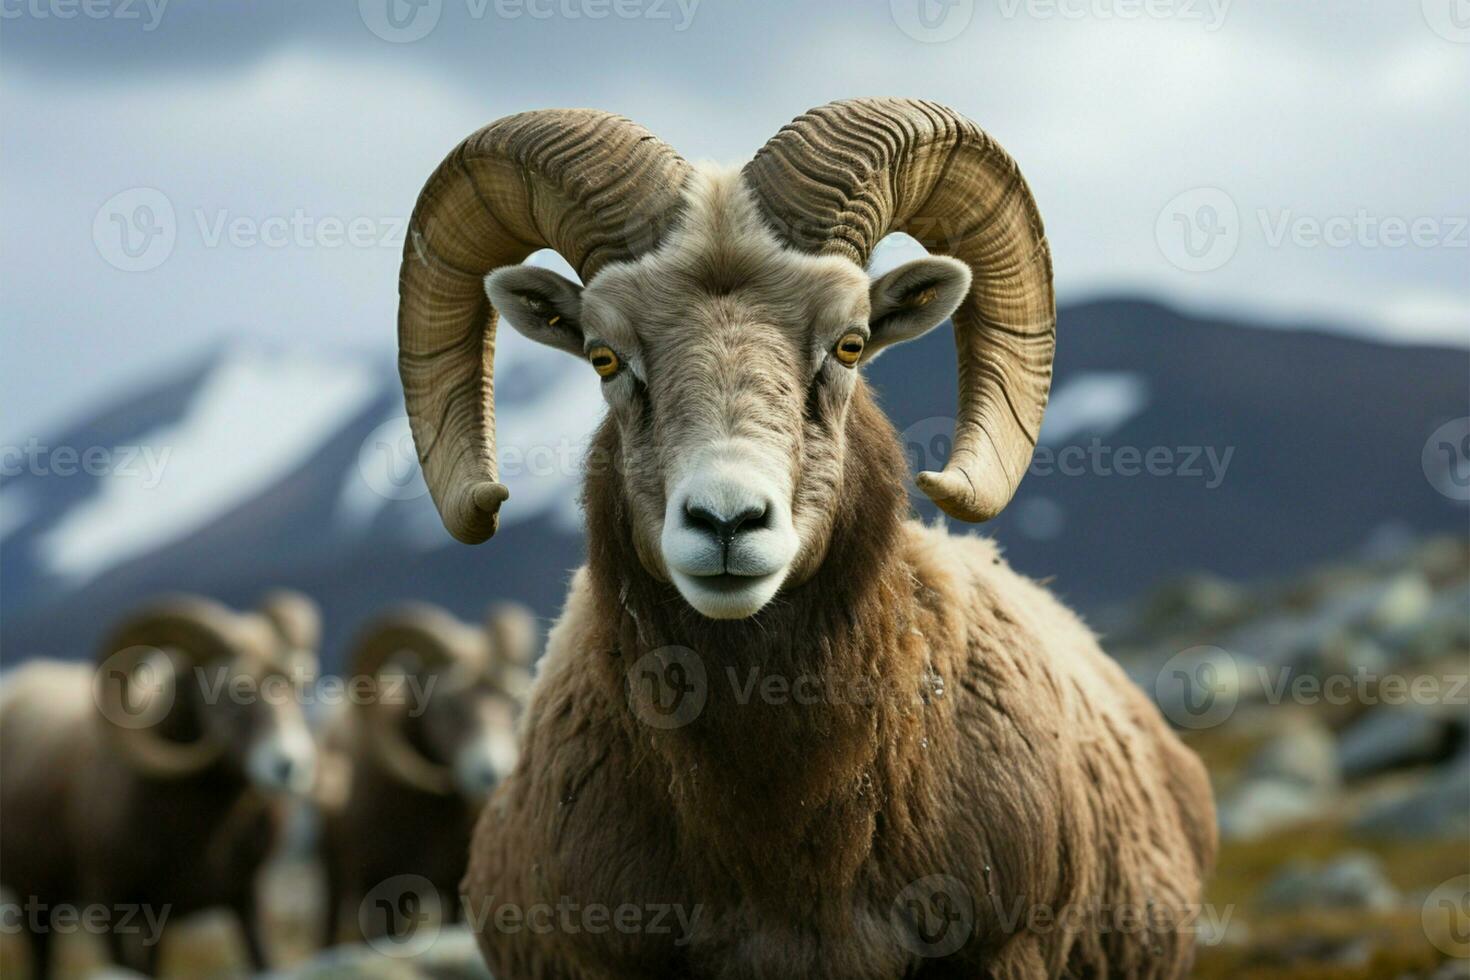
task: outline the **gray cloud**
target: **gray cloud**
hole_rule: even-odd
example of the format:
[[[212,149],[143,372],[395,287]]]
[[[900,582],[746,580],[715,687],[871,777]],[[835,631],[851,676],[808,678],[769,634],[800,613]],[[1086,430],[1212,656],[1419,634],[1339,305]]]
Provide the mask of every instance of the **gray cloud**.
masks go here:
[[[1463,337],[1470,316],[1455,222],[1464,218],[1470,141],[1460,103],[1470,81],[1470,49],[1434,31],[1433,0],[1404,4],[1246,4],[1217,0],[899,0],[866,4],[651,0],[427,0],[330,4],[273,2],[166,3],[152,30],[148,3],[131,0],[77,0],[3,0],[3,94],[4,332],[0,395],[7,435],[37,431],[104,392],[208,345],[241,336],[292,343],[385,348],[392,343],[399,227],[430,168],[465,133],[505,113],[547,105],[598,105],[634,116],[691,156],[740,159],[798,111],[832,98],[864,94],[916,95],[953,104],[988,128],[1020,159],[1047,216],[1063,299],[1127,290],[1284,321],[1312,320],[1404,340]],[[116,195],[153,189],[173,211],[174,238],[164,259],[145,271],[117,250]],[[378,35],[419,31],[435,9],[432,27],[417,40],[397,44]]]

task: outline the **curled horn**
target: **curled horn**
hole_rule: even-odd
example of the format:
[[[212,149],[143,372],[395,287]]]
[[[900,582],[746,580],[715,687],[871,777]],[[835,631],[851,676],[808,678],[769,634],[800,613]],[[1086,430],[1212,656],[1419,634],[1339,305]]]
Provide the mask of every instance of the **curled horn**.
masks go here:
[[[279,637],[290,652],[313,653],[319,648],[321,632],[321,619],[319,607],[311,598],[297,591],[286,589],[278,589],[265,594],[260,603],[258,611],[269,619]]]
[[[226,747],[220,740],[205,736],[187,742],[169,738],[164,731],[182,678],[194,666],[231,660],[241,654],[242,644],[248,643],[233,612],[215,602],[200,597],[184,596],[162,599],[120,623],[101,648],[94,692],[103,730],[119,754],[139,771],[158,778],[175,778],[201,771],[217,761]],[[135,701],[139,684],[145,685],[142,704]],[[151,679],[140,676],[145,671],[158,671]]]
[[[770,140],[743,170],[749,186],[787,244],[802,251],[843,255],[865,267],[876,244],[892,231],[907,231],[936,253],[952,255],[972,268],[972,289],[953,316],[958,359],[959,403],[953,451],[942,472],[919,472],[915,482],[950,516],[969,521],[988,521],[1007,505],[1031,461],[1049,391],[1055,342],[1055,311],[1050,254],[1036,204],[1014,161],[998,144],[966,118],[943,106],[909,99],[864,99],[829,103],[800,116]]]
[[[379,762],[396,778],[424,792],[444,794],[454,791],[453,775],[449,767],[425,757],[407,738],[403,729],[408,703],[384,697],[383,671],[404,655],[417,659],[417,673],[462,671],[469,676],[485,670],[484,644],[479,634],[443,610],[424,604],[409,604],[389,612],[364,629],[351,655],[351,675],[374,680],[374,696],[362,706],[363,734]]]
[[[517,698],[524,697],[529,687],[532,666],[539,640],[539,626],[532,611],[519,603],[502,602],[492,605],[486,612],[485,623],[490,645],[490,676],[499,688]]]
[[[587,282],[608,262],[630,259],[654,246],[664,222],[675,214],[688,165],[669,147],[627,119],[597,110],[539,110],[506,117],[476,132],[455,148],[428,179],[411,216],[400,273],[399,366],[409,420],[426,483],[447,530],[461,542],[478,544],[496,533],[499,508],[509,492],[499,481],[496,460],[493,371],[496,317],[483,288],[484,275],[498,267],[519,263],[535,250],[548,247],[560,253]]]
[[[539,627],[535,616],[528,607],[514,602],[498,602],[487,610],[485,620],[492,647],[492,656],[511,665],[529,669],[534,658],[539,638]]]

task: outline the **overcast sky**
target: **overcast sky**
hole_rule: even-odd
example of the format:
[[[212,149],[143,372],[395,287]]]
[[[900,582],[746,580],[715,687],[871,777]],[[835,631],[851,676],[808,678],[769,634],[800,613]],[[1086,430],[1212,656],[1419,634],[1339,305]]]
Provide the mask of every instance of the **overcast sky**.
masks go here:
[[[92,403],[234,336],[327,348],[390,349],[403,222],[426,175],[460,138],[489,120],[527,108],[573,105],[602,107],[634,117],[690,157],[741,161],[794,114],[830,99],[887,93],[948,102],[983,125],[1017,157],[1038,198],[1053,246],[1061,300],[1137,291],[1185,306],[1289,324],[1308,322],[1412,343],[1470,338],[1470,21],[1454,17],[1456,0],[1341,3],[1207,0],[887,0],[759,3],[748,0],[364,0],[360,2],[0,0],[0,205],[3,209],[3,350],[0,354],[0,437],[40,436]]]

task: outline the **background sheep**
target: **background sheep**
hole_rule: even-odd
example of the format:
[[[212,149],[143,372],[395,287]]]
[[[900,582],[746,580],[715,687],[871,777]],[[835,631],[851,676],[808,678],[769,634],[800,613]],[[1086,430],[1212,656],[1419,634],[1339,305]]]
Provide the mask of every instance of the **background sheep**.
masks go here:
[[[1049,387],[1055,320],[1049,253],[1035,205],[1012,160],[971,122],[938,105],[902,100],[864,100],[823,106],[788,125],[740,173],[695,169],[634,123],[593,111],[534,112],[507,118],[469,137],[428,180],[414,212],[400,277],[400,370],[425,476],[448,530],[470,543],[493,535],[506,490],[496,478],[491,375],[495,320],[476,279],[545,245],[560,252],[588,284],[585,289],[543,269],[503,268],[485,281],[492,305],[526,335],[588,359],[602,380],[610,411],[590,453],[586,489],[589,559],[553,632],[529,712],[520,765],[484,810],[466,882],[490,965],[502,977],[1183,975],[1194,945],[1183,918],[1214,858],[1214,812],[1204,771],[1081,624],[1043,590],[1009,571],[990,544],[909,523],[901,446],[860,377],[865,360],[954,316],[960,401],[953,453],[943,471],[919,473],[917,484],[953,517],[984,521],[1007,504],[1032,455]],[[681,929],[534,929],[510,914],[569,903],[582,908],[684,909]],[[834,691],[865,681],[880,697],[744,698],[732,680],[752,670]],[[939,253],[869,281],[862,270],[879,238],[906,228]],[[663,697],[640,695],[642,681],[664,681]],[[1153,928],[1128,928],[1121,915],[1148,916]]]
[[[364,629],[352,648],[349,680],[370,679],[371,699],[355,700],[334,719],[324,739],[331,761],[342,765],[343,781],[324,807],[323,846],[328,878],[326,939],[329,943],[361,927],[371,934],[387,931],[388,922],[358,912],[364,896],[379,884],[397,875],[419,875],[432,883],[445,918],[459,918],[458,885],[464,873],[473,825],[488,793],[513,767],[516,755],[514,724],[527,688],[537,641],[536,620],[524,607],[508,604],[491,607],[483,628],[465,624],[439,608],[416,603],[391,611]]]
[[[318,621],[313,603],[298,594],[281,592],[268,596],[256,613],[237,613],[203,597],[179,596],[160,600],[118,625],[101,649],[97,666],[34,660],[8,676],[0,702],[0,882],[22,902],[54,910],[58,905],[109,907],[109,953],[116,962],[154,973],[159,943],[117,928],[121,906],[143,907],[150,916],[175,920],[200,909],[224,905],[239,916],[251,961],[263,968],[265,957],[255,905],[254,877],[277,841],[282,815],[276,794],[307,792],[314,778],[315,751],[295,689],[314,679]],[[37,974],[49,975],[52,928],[26,917]]]

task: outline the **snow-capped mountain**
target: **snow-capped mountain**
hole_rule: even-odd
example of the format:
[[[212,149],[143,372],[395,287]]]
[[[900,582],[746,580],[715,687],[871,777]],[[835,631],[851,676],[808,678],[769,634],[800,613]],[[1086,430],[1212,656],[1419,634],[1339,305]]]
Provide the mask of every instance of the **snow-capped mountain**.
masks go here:
[[[7,663],[33,655],[86,657],[109,620],[150,593],[187,588],[244,604],[272,585],[293,585],[317,595],[326,610],[329,652],[338,650],[356,624],[385,602],[411,597],[433,599],[473,617],[494,597],[518,597],[551,617],[582,551],[577,497],[582,449],[603,413],[599,389],[566,357],[504,331],[497,357],[497,418],[502,477],[512,490],[496,540],[476,549],[457,544],[443,531],[417,469],[391,358],[232,347],[102,408],[80,426],[7,447],[0,487],[0,640]],[[1470,351],[1390,346],[1315,332],[1272,330],[1191,319],[1147,303],[1108,300],[1063,310],[1053,395],[1036,460],[1014,504],[990,526],[1018,567],[1035,576],[1055,575],[1058,590],[1085,609],[1134,594],[1165,575],[1198,568],[1239,577],[1273,574],[1433,530],[1466,530],[1467,505],[1435,489],[1430,434],[1444,423],[1470,415]],[[917,467],[942,465],[953,426],[955,380],[951,339],[941,330],[874,363],[869,372]],[[1452,455],[1443,466],[1470,466]]]

